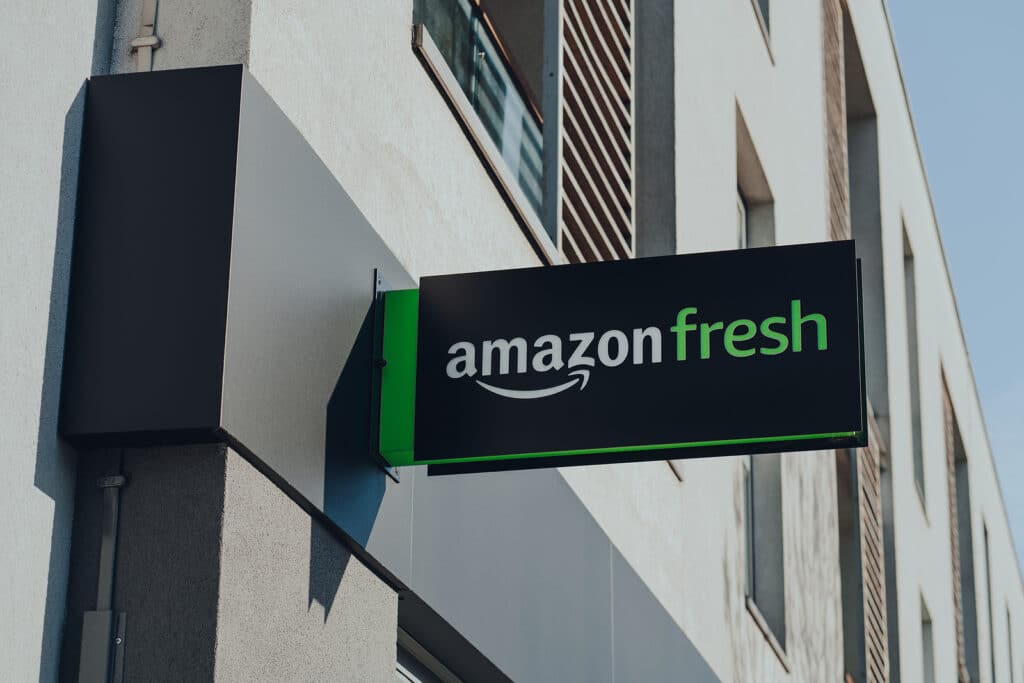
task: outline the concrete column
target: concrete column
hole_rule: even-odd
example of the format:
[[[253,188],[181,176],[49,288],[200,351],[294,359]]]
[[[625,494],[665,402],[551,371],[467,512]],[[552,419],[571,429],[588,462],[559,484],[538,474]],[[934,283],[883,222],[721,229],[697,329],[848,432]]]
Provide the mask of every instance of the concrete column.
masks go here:
[[[95,609],[102,497],[95,478],[115,468],[119,457],[127,483],[121,491],[113,611],[124,613],[123,681],[227,681],[250,680],[298,681],[319,680],[350,681],[390,680],[395,672],[398,607],[397,594],[344,548],[340,541],[237,453],[222,445],[208,445],[137,449],[85,455],[80,472],[72,555],[73,574],[69,591],[69,628],[63,652],[62,680],[77,680],[82,612]]]

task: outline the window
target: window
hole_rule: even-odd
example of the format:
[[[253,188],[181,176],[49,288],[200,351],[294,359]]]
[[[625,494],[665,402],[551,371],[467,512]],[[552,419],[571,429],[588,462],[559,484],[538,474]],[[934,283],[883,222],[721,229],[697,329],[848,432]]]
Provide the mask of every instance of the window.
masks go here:
[[[786,635],[782,500],[781,458],[780,454],[763,454],[745,457],[743,467],[744,489],[746,564],[746,606],[778,656],[788,668],[784,655]],[[743,116],[737,105],[736,112],[736,147],[737,181],[735,245],[739,248],[771,246],[775,243],[774,206],[772,194]]]
[[[497,175],[508,179],[507,188],[517,206],[520,200],[530,208],[537,224],[542,210],[543,186],[543,139],[540,110],[528,81],[539,81],[540,73],[533,79],[521,74],[513,63],[509,46],[501,41],[491,18],[478,2],[467,0],[414,0],[417,48],[446,91],[458,89],[458,93],[448,92],[453,104]],[[529,58],[522,61],[535,67],[532,60],[542,49],[539,43],[519,47],[519,52]],[[519,31],[515,37],[543,35],[543,24],[530,26],[531,31]],[[525,5],[540,6],[536,1]]]
[[[905,310],[907,331],[908,362],[910,382],[911,406],[912,451],[914,478],[923,506],[926,502],[921,427],[918,344],[916,286],[914,257],[905,225],[903,234],[904,250]]]
[[[922,646],[922,659],[923,683],[935,683],[935,659],[933,637],[932,619],[923,598],[921,600],[921,624]]]
[[[1010,683],[1014,683],[1015,679],[1014,670],[1013,643],[1012,632],[1012,622],[1009,608],[1007,606],[1006,613],[1007,651],[1009,667],[1009,679]]]
[[[755,4],[755,8],[758,12],[766,32],[770,30],[770,5],[769,0],[756,0]]]
[[[843,50],[844,64],[843,77],[846,108],[846,179],[848,183],[850,234],[832,234],[835,239],[854,238],[858,256],[861,260],[863,296],[865,373],[867,396],[879,425],[885,446],[890,445],[889,430],[888,364],[889,360],[886,332],[886,284],[883,272],[884,257],[882,233],[878,128],[871,92],[851,18],[844,6],[843,13]],[[899,672],[898,661],[894,660],[889,670]],[[893,460],[902,461],[906,454],[896,453]],[[894,628],[889,631],[894,635],[899,630]],[[841,140],[839,130],[833,134]]]
[[[514,175],[534,210],[539,214],[541,209],[542,187],[542,137],[539,111],[522,79],[513,73],[505,49],[480,6],[468,0],[415,0],[414,21],[423,24],[441,53],[494,144],[500,149],[502,159]]]
[[[864,605],[860,534],[860,521],[858,493],[857,450],[844,449],[836,452],[837,493],[837,515],[844,657],[844,681],[865,681],[864,632]]]
[[[737,193],[737,231],[736,240],[738,249],[745,249],[747,246],[747,213],[746,204],[742,194]]]
[[[636,254],[635,206],[634,7],[632,0],[551,3],[544,0],[414,0],[414,47],[439,86],[538,252],[550,263],[563,259],[574,262],[631,258]]]
[[[780,657],[786,648],[784,549],[782,509],[781,457],[778,453],[753,456],[745,456],[744,472],[745,486],[746,592],[748,607]]]
[[[736,124],[737,214],[737,235],[735,244],[739,248],[751,248],[772,246],[776,243],[774,213],[774,198],[758,154],[742,112],[737,105],[735,110]]]
[[[985,567],[986,583],[986,603],[988,615],[989,648],[990,662],[990,672],[991,680],[995,680],[996,663],[995,654],[994,616],[993,612],[992,593],[992,578],[990,558],[990,552],[989,535],[987,524],[983,521],[983,547]]]
[[[958,657],[962,672],[972,681],[980,681],[978,651],[977,608],[976,603],[972,521],[968,463],[967,456],[948,390],[944,382],[943,393],[947,446],[947,466],[952,468],[950,487],[951,540],[954,554],[954,581],[959,581],[954,587],[954,607],[958,610],[955,616],[958,628],[962,633],[962,642],[958,642]]]
[[[755,19],[763,39],[768,52],[769,59],[774,63],[774,57],[772,53],[770,35],[770,0],[750,0]]]

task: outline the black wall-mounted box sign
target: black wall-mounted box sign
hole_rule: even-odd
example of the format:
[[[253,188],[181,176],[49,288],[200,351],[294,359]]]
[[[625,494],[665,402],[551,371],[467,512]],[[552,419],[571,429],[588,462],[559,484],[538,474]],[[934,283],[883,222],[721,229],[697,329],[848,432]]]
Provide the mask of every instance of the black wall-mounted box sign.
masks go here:
[[[865,446],[866,431],[859,267],[852,242],[848,241],[423,278],[419,290],[392,291],[386,295],[380,445],[384,458],[395,465],[429,464],[447,472]]]

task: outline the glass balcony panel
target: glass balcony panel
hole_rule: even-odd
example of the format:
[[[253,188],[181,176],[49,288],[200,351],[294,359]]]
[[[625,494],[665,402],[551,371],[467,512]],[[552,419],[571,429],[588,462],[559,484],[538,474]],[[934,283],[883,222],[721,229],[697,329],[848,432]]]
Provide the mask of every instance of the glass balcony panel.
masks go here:
[[[490,30],[478,5],[470,0],[414,0],[414,22],[423,24],[437,46],[491,139],[500,151],[502,158],[535,212],[540,216],[543,196],[543,139],[541,127],[527,98],[526,90],[514,76],[506,61],[502,50]]]

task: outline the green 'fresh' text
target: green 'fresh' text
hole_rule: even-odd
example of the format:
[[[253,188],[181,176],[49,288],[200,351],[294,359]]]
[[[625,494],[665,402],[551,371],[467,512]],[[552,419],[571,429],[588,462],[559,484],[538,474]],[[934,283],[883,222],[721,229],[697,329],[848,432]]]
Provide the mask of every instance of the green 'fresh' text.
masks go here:
[[[824,315],[817,313],[803,314],[800,300],[793,299],[790,303],[790,317],[774,316],[768,317],[758,323],[747,318],[730,321],[698,322],[694,319],[698,314],[697,307],[685,307],[678,312],[675,325],[670,328],[676,338],[676,359],[684,362],[688,357],[688,350],[698,345],[700,359],[711,359],[713,346],[721,346],[730,356],[740,358],[750,357],[756,354],[768,356],[778,355],[788,351],[798,353],[804,350],[804,334],[805,328],[813,337],[812,346],[821,352],[828,349],[827,321]]]

